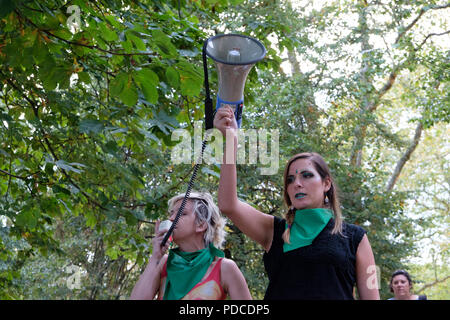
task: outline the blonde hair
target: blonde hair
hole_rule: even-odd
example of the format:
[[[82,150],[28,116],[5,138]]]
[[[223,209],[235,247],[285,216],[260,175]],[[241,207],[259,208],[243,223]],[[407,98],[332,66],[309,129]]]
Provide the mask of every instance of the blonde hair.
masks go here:
[[[287,178],[290,166],[293,162],[299,159],[308,159],[312,161],[316,170],[322,178],[322,180],[328,177],[331,182],[331,188],[324,194],[324,203],[323,207],[331,209],[334,217],[334,226],[331,232],[333,234],[338,234],[342,235],[342,225],[343,221],[337,187],[334,182],[330,171],[324,159],[317,153],[312,152],[310,153],[300,153],[293,156],[288,162],[285,168],[284,175],[284,202],[288,209],[285,218],[289,226],[285,231],[282,236],[285,243],[290,243],[290,228],[294,220],[296,209],[292,207],[292,203],[287,192]],[[328,202],[325,201],[328,197]]]
[[[221,249],[225,240],[226,233],[224,229],[226,222],[225,218],[223,218],[218,207],[214,202],[212,196],[207,192],[201,192],[191,191],[188,199],[193,205],[193,210],[195,214],[197,224],[199,225],[206,222],[207,228],[204,234],[205,245],[208,246],[211,242],[216,248]],[[169,211],[171,211],[176,202],[183,199],[186,194],[182,193],[171,198],[168,202]]]

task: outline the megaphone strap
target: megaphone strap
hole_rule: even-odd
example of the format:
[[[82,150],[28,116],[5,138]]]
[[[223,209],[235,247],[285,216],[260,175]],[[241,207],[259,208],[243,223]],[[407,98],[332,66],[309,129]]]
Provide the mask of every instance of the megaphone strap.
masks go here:
[[[212,129],[213,127],[213,121],[214,117],[213,110],[213,105],[212,100],[210,96],[209,82],[208,73],[207,63],[206,48],[208,40],[207,39],[204,43],[203,47],[202,54],[204,73],[205,96],[205,130]]]

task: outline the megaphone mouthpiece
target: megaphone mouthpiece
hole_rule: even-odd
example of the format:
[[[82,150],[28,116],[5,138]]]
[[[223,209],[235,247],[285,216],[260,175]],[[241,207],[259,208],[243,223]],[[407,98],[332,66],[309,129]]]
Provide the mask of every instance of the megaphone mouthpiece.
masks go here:
[[[239,63],[241,60],[240,48],[234,48],[228,52],[227,58],[227,62],[230,63]]]

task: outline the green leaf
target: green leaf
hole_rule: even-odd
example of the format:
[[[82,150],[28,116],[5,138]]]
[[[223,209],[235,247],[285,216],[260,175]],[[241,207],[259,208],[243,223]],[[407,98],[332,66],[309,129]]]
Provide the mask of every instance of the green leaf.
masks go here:
[[[198,96],[203,86],[203,79],[199,72],[190,64],[183,61],[176,64],[176,66],[179,72],[180,80],[180,85],[182,94],[193,97]]]
[[[159,83],[159,79],[156,73],[149,69],[145,68],[140,70],[135,74],[134,78],[136,82],[141,89],[147,101],[153,104],[156,104],[158,100],[158,95],[157,86]]]
[[[129,79],[129,77],[127,73],[122,72],[116,75],[116,76],[111,82],[109,87],[111,96],[115,97],[119,97],[122,92],[124,89]]]
[[[67,162],[63,160],[59,160],[55,162],[55,165],[59,168],[66,171],[71,171],[76,173],[80,173],[84,171],[83,170],[75,168],[72,166],[77,166],[86,167],[85,165],[78,163],[72,162],[74,163],[67,163]]]
[[[33,58],[37,64],[43,63],[44,61],[50,65],[50,66],[54,66],[56,64],[55,63],[51,57],[48,48],[45,44],[41,37],[36,37],[38,38],[34,41],[33,50]],[[50,63],[46,62],[50,60]]]
[[[131,211],[125,211],[125,219],[126,221],[129,226],[133,226],[137,224],[138,222],[138,220]]]
[[[101,33],[101,36],[104,40],[109,41],[117,41],[119,38],[116,32],[115,32],[108,27],[106,23],[101,23],[98,25]]]
[[[39,72],[39,76],[42,82],[43,86],[47,91],[51,91],[55,89],[57,85],[57,81],[55,75],[56,71],[57,73],[57,68],[55,68],[55,61],[49,56],[44,56],[45,60],[40,66]]]
[[[86,83],[84,84],[89,84],[91,81],[89,74],[86,72],[80,72],[79,71],[78,76],[79,81]]]
[[[36,214],[32,209],[26,208],[28,209],[23,209],[16,217],[15,223],[19,226],[33,229],[36,227],[37,223],[37,218],[35,214]]]
[[[114,140],[109,140],[104,146],[104,150],[108,153],[115,155],[119,148],[117,144]]]
[[[158,101],[158,92],[156,88],[150,84],[149,84],[146,82],[144,82],[142,87],[142,91],[147,101],[153,104],[156,104]]]
[[[133,80],[131,74],[123,73],[119,73],[116,77],[111,83],[110,88],[110,92],[113,97],[117,97],[125,104],[129,106],[133,106],[137,103],[138,97],[138,93],[137,89],[132,80]]]
[[[83,133],[89,134],[91,132],[95,134],[99,133],[100,132],[104,129],[104,126],[102,122],[98,120],[92,119],[85,119],[81,121],[79,127],[80,132]]]
[[[96,225],[97,221],[96,217],[95,217],[94,213],[90,212],[89,212],[85,214],[86,222],[86,226],[92,228]]]
[[[64,188],[59,185],[56,184],[52,186],[52,189],[55,194],[60,193],[66,194],[67,195],[71,195],[71,193],[68,189]]]
[[[32,121],[36,119],[36,117],[33,109],[31,108],[27,108],[25,111],[25,119],[29,121]]]
[[[169,66],[166,70],[165,74],[169,85],[170,85],[175,89],[179,87],[180,79],[179,73],[176,70],[176,69],[171,66]]]
[[[138,84],[138,85],[144,82],[149,82],[154,86],[156,87],[159,83],[159,78],[155,72],[150,69],[146,68],[143,68],[135,73],[135,79]]]
[[[138,50],[143,51],[144,51],[147,49],[145,44],[141,39],[130,32],[127,33],[127,38],[131,40],[134,44]]]
[[[2,18],[4,17],[14,10],[17,4],[16,1],[10,0],[0,0],[0,18]]]
[[[120,95],[119,97],[123,103],[129,106],[133,106],[137,103],[138,97],[138,93],[137,89],[131,81],[127,83],[124,89]]]
[[[110,257],[113,261],[114,260],[118,258],[118,250],[112,247],[106,250],[106,255]]]
[[[161,30],[157,29],[152,31],[152,41],[156,44],[159,49],[159,52],[165,57],[170,58],[174,58],[178,56],[177,52],[176,47],[172,44],[170,38]]]

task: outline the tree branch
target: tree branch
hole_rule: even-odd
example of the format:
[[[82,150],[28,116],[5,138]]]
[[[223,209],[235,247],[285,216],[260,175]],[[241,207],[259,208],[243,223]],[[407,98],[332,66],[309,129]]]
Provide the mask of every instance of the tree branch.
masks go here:
[[[91,45],[67,40],[61,37],[56,35],[49,31],[44,29],[40,29],[35,23],[26,17],[25,17],[21,14],[19,10],[14,10],[14,11],[18,16],[20,19],[24,19],[26,21],[34,27],[40,32],[43,32],[49,36],[55,38],[68,44],[71,45],[79,46],[97,50],[106,53],[113,55],[126,56],[142,55],[147,56],[155,56],[155,52],[142,52],[126,53],[122,53],[109,50],[103,49],[95,45]]]
[[[450,30],[447,30],[447,31],[440,33],[432,33],[427,35],[426,37],[418,47],[413,50],[418,51],[426,42],[431,36],[441,36],[447,34],[449,34],[450,32]]]
[[[425,285],[420,289],[415,293],[419,293],[421,292],[427,288],[431,287],[439,283],[444,282],[450,278],[450,275],[449,275],[444,278],[439,280],[438,278],[436,281],[435,281],[431,283]]]
[[[377,107],[381,99],[392,87],[395,81],[398,74],[399,67],[398,66],[394,68],[394,69],[390,74],[388,78],[388,79],[380,90],[379,90],[377,95],[374,100],[369,103],[368,107],[368,111],[373,112]]]
[[[11,177],[19,179],[26,181],[28,180],[28,178],[36,174],[40,173],[40,171],[38,171],[34,173],[32,173],[26,176],[19,176],[11,173],[4,170],[0,169],[0,173],[4,174]]]
[[[400,39],[417,23],[424,13],[428,11],[429,10],[433,10],[444,9],[450,7],[450,3],[447,3],[449,4],[433,6],[428,8],[422,8],[419,13],[417,17],[407,26],[399,33],[394,43],[395,44],[397,44]]]
[[[420,122],[419,122],[416,128],[414,137],[410,145],[404,154],[397,163],[397,164],[391,177],[386,187],[387,191],[391,191],[392,190],[400,175],[402,170],[406,163],[410,158],[412,153],[413,153],[417,146],[419,142],[422,133],[423,127],[422,123]]]
[[[419,13],[419,14],[408,26],[404,28],[402,32],[399,33],[394,43],[395,44],[397,44],[402,37],[414,26],[426,11],[424,8],[422,8]]]

